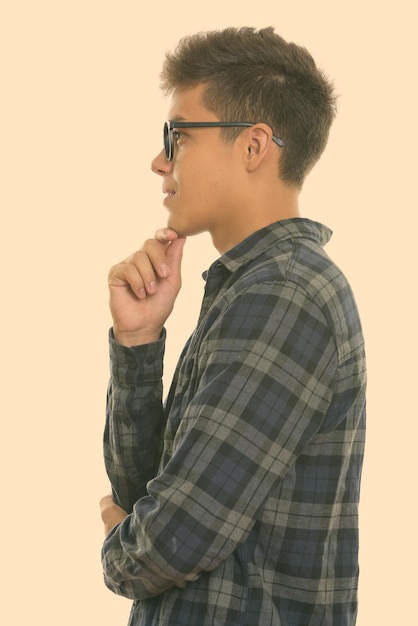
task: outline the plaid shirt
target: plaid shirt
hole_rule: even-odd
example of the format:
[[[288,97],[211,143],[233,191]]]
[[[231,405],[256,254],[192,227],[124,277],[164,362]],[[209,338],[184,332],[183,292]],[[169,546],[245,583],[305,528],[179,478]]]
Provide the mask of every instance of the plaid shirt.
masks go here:
[[[255,233],[216,261],[205,275],[206,287],[199,321],[180,358],[165,406],[162,401],[163,335],[157,343],[127,349],[110,338],[111,370],[105,438],[105,459],[116,502],[131,514],[106,537],[102,555],[106,585],[116,593],[135,600],[129,624],[152,626],[352,626],[356,621],[358,564],[358,503],[364,443],[365,411],[365,363],[362,331],[354,299],[346,279],[322,249],[332,233],[326,227],[305,218],[280,221]]]

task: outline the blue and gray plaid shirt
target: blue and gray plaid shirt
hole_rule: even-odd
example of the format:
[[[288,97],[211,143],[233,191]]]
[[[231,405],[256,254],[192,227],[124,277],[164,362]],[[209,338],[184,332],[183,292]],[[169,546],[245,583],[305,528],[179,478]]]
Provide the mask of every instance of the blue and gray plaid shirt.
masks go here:
[[[131,514],[107,536],[102,552],[105,582],[115,593],[134,599],[130,624],[153,626],[352,626],[356,620],[358,567],[358,502],[364,446],[365,412],[365,359],[361,326],[353,296],[346,279],[322,249],[332,233],[325,227],[307,219],[297,218],[278,222],[253,234],[214,263],[207,273],[205,293],[199,321],[181,356],[166,403],[161,402],[164,336],[156,343],[127,349],[110,339],[111,369],[105,437],[105,459],[116,502]]]

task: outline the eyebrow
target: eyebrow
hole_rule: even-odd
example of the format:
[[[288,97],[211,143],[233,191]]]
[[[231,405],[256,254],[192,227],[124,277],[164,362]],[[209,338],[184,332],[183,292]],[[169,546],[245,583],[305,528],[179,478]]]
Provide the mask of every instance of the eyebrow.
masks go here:
[[[186,118],[183,117],[179,115],[169,119],[171,120],[169,121],[176,122],[183,122],[187,121]]]

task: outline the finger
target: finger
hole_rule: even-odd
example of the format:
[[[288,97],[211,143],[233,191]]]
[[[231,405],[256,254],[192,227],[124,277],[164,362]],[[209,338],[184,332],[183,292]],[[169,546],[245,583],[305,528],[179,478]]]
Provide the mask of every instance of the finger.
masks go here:
[[[172,229],[166,228],[156,232],[156,237],[145,242],[142,249],[132,254],[122,262],[112,267],[109,273],[109,286],[114,287],[129,286],[134,294],[141,299],[146,297],[147,293],[151,295],[157,292],[158,286],[158,279],[164,279],[169,277],[173,270],[178,275],[180,267],[185,238],[180,238]]]
[[[178,238],[178,235],[173,229],[169,228],[161,228],[156,231],[155,235],[155,239],[160,242],[163,243],[169,243],[167,242],[173,241]]]
[[[182,262],[183,251],[186,240],[187,239],[183,237],[179,237],[179,238],[171,242],[169,246],[166,251],[166,258],[171,271],[176,270],[180,270],[181,260]]]
[[[151,269],[149,273],[143,269],[143,262],[142,264],[135,260],[139,253],[135,253],[128,262],[123,262],[111,268],[108,281],[109,287],[117,288],[124,287],[129,287],[136,296],[141,299],[146,297],[146,286],[148,280],[148,289],[153,290],[153,284],[155,281],[155,275]],[[142,270],[138,269],[142,266]]]
[[[164,251],[154,251],[152,245],[146,244],[143,250],[138,251],[133,255],[132,264],[136,269],[141,280],[142,278],[143,286],[150,295],[156,292],[158,275],[160,275],[160,265],[165,262]],[[137,281],[140,279],[134,277]],[[151,248],[152,253],[149,252]]]
[[[186,240],[183,236],[173,241],[166,247],[165,256],[165,263],[159,267],[159,275],[170,280],[170,282],[180,288],[182,280],[181,279],[181,266],[184,247]]]
[[[175,267],[178,269],[182,259],[183,250],[186,238],[179,236],[176,232],[169,228],[164,228],[156,232],[155,239],[147,241],[147,251],[152,259],[155,270],[161,278],[167,278]]]
[[[155,238],[146,241],[143,247],[143,251],[147,256],[154,271],[159,278],[167,278],[171,272],[169,261],[166,255],[173,242],[169,238],[167,241],[163,242]],[[171,232],[175,234],[174,240],[178,237],[172,230]],[[167,237],[171,237],[170,232]]]

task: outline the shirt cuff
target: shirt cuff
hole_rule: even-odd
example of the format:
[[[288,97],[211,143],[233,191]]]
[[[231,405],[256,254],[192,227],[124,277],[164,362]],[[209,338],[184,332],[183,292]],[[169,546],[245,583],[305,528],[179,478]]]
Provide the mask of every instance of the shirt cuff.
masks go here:
[[[163,328],[159,341],[153,343],[130,347],[123,346],[116,341],[113,334],[113,330],[111,327],[109,334],[110,370],[113,381],[123,386],[135,386],[141,383],[160,381],[163,375],[163,361],[165,346],[166,332]]]

